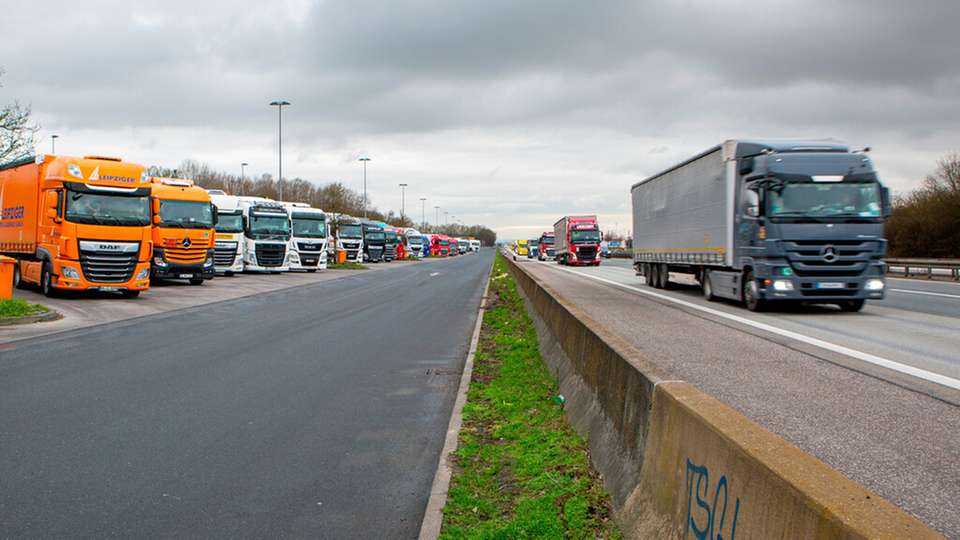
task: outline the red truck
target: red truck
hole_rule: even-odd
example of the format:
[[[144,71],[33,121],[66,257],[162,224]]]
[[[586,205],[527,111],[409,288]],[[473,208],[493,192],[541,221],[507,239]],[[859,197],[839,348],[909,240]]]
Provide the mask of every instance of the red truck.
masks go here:
[[[561,265],[600,265],[600,253],[601,235],[595,215],[589,216],[564,216],[554,224],[555,252],[555,260]]]

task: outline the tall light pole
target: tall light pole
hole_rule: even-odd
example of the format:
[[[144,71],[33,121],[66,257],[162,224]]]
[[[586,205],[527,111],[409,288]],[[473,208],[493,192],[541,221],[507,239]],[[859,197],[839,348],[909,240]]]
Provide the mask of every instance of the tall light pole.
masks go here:
[[[248,166],[248,162],[242,162],[241,165],[241,174],[239,194],[243,196],[243,191],[245,180],[245,167]]]
[[[449,214],[448,212],[444,212],[444,224],[445,226],[448,222],[448,218]]]
[[[422,228],[425,228],[425,203],[426,199],[425,197],[421,197],[420,199],[422,208],[421,223]]]
[[[438,206],[434,206],[436,214],[435,217],[435,227],[437,227],[440,225],[439,218],[439,211],[440,207]]]
[[[400,183],[399,186],[401,190],[401,223],[404,223],[405,219],[405,188],[409,185],[406,183]]]
[[[283,201],[282,166],[282,107],[291,105],[290,102],[283,100],[275,100],[270,103],[270,106],[276,106],[278,110],[278,185],[280,192],[279,198]]]
[[[357,159],[363,163],[363,204],[364,218],[367,219],[367,162],[372,161],[368,156],[364,156]]]
[[[52,149],[51,154],[56,154],[55,147],[55,141],[60,136],[56,134],[52,134],[51,137]]]

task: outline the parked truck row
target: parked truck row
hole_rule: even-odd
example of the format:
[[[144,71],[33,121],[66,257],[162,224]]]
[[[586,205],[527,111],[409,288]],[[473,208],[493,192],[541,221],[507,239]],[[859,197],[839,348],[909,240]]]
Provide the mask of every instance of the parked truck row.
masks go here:
[[[242,272],[277,273],[291,271],[314,272],[328,268],[328,253],[342,253],[344,261],[357,262],[453,255],[466,252],[456,246],[472,246],[469,240],[422,234],[418,230],[358,219],[347,215],[330,215],[308,204],[226,194],[221,190],[204,190],[188,179],[151,177],[143,166],[112,157],[42,155],[0,165],[0,254],[15,258],[14,285],[35,284],[48,297],[63,291],[117,291],[130,298],[149,288],[151,281],[181,279],[197,286],[219,274],[227,276]],[[441,238],[449,248],[435,254],[431,246]]]

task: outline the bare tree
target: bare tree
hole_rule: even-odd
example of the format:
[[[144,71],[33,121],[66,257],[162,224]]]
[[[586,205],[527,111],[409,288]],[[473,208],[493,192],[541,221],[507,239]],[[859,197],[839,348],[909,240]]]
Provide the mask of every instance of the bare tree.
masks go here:
[[[0,164],[25,157],[32,153],[35,142],[35,138],[39,127],[31,121],[31,113],[30,108],[15,101],[14,103],[0,107]],[[4,72],[0,67],[0,77]]]
[[[939,160],[935,172],[927,176],[924,181],[924,188],[930,192],[939,193],[943,193],[960,194],[960,152],[951,152]]]

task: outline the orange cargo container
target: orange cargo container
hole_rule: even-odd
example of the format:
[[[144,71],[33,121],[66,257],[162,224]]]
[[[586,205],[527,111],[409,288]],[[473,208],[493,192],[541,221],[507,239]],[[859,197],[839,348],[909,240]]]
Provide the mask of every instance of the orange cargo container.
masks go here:
[[[82,158],[48,155],[0,165],[0,254],[16,258],[20,263],[14,268],[14,282],[18,286],[25,282],[37,284],[48,297],[62,290],[88,290],[121,291],[127,296],[135,296],[149,287],[149,259],[152,249],[150,222],[149,180],[142,165],[124,162],[117,158],[90,156]]]
[[[151,181],[153,255],[151,261],[151,278],[156,279],[186,279],[193,285],[201,285],[205,279],[213,279],[215,274],[214,259],[216,212],[208,192],[187,179],[162,178],[154,177]]]

